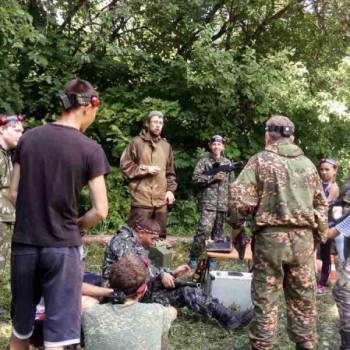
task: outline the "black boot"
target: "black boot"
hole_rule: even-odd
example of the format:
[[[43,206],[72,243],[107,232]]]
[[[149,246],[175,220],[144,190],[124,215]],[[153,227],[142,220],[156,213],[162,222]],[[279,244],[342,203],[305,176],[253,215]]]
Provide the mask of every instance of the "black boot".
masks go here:
[[[339,348],[339,350],[349,350],[350,348],[350,332],[340,331],[341,339],[341,344]]]
[[[238,327],[246,325],[250,322],[253,316],[253,309],[241,312],[232,310],[227,308],[218,302],[213,310],[212,317],[216,319],[221,323],[224,328],[229,330],[238,328]]]
[[[234,329],[240,326],[248,324],[252,318],[253,313],[253,309],[247,311],[241,312],[232,310],[227,308],[220,303],[218,299],[209,297],[200,289],[192,288],[186,288],[184,292],[184,296],[186,303],[187,308],[192,311],[200,313],[203,315],[217,319],[226,329]]]

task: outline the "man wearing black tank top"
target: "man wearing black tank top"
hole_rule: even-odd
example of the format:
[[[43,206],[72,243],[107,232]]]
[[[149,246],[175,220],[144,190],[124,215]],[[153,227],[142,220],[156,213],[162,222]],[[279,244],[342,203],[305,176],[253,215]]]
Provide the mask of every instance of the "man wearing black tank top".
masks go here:
[[[16,206],[16,223],[12,242],[11,273],[13,331],[9,349],[17,350],[28,349],[30,337],[33,329],[36,305],[43,295],[46,307],[46,315],[44,327],[44,342],[45,348],[62,350],[67,345],[80,343],[81,305],[81,291],[82,277],[80,265],[80,250],[81,242],[80,231],[95,226],[108,215],[108,204],[104,177],[110,170],[105,154],[98,144],[83,134],[95,118],[99,102],[98,94],[88,82],[83,80],[71,80],[65,86],[63,90],[58,96],[63,107],[62,115],[57,122],[35,128],[27,132],[20,141],[14,157],[14,170],[10,188],[10,199]],[[89,189],[92,208],[79,219],[77,206],[81,190],[87,184]]]

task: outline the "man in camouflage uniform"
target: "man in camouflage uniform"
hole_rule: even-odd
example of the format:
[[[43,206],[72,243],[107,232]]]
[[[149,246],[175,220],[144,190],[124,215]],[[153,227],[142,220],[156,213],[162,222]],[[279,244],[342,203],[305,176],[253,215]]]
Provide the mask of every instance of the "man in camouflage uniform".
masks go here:
[[[23,117],[16,115],[0,115],[0,149],[1,147],[0,156],[0,207],[0,277],[5,268],[6,260],[12,228],[12,226],[15,220],[15,210],[13,205],[8,199],[8,191],[10,184],[11,175],[13,168],[11,157],[11,149],[16,146],[23,131]]]
[[[299,147],[293,144],[294,125],[287,117],[275,116],[266,121],[265,150],[253,156],[230,189],[229,206],[233,227],[237,229],[234,233],[239,234],[242,220],[252,210],[254,214],[253,230],[254,234],[252,296],[254,307],[254,315],[249,334],[251,341],[252,349],[268,350],[273,348],[278,318],[278,305],[280,290],[284,290],[286,300],[289,338],[296,343],[296,349],[312,349],[316,341],[316,310],[315,306],[316,286],[313,258],[315,243],[319,241],[325,241],[327,237],[327,213],[328,209],[320,178],[315,167]]]
[[[193,245],[190,254],[190,261],[191,267],[195,267],[197,263],[197,259],[201,256],[205,246],[205,240],[210,237],[214,240],[223,237],[225,222],[227,214],[228,196],[229,185],[234,179],[234,172],[228,173],[220,172],[215,175],[207,175],[203,172],[213,169],[213,163],[219,163],[223,166],[231,163],[228,159],[222,156],[226,140],[221,135],[215,135],[210,138],[209,147],[211,152],[205,157],[198,162],[195,168],[192,180],[199,188],[198,200],[199,204],[199,209],[201,213],[199,224],[196,235],[194,237]]]
[[[205,316],[217,319],[226,329],[234,329],[250,320],[251,316],[251,310],[240,312],[228,309],[221,304],[217,299],[208,297],[201,289],[195,288],[174,288],[174,283],[175,279],[190,272],[189,266],[185,265],[180,266],[173,271],[170,271],[163,268],[158,268],[149,263],[147,274],[147,285],[148,289],[141,302],[150,303],[158,303],[166,306],[170,305],[179,308],[186,307],[191,311],[200,313]],[[112,238],[105,251],[104,263],[102,267],[103,287],[109,287],[109,275],[111,271],[113,263],[123,256],[132,255],[136,255],[148,259],[149,252],[148,250],[159,236],[160,228],[158,223],[153,219],[143,219],[143,221],[135,223],[133,230],[127,226],[121,226],[118,231],[115,237]]]

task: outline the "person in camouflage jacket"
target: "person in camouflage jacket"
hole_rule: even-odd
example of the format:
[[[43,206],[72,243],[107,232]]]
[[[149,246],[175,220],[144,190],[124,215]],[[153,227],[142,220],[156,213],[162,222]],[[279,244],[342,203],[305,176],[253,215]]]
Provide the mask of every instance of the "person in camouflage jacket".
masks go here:
[[[287,308],[288,332],[291,340],[296,343],[296,349],[312,349],[316,341],[316,310],[315,306],[316,286],[313,257],[316,242],[325,241],[327,237],[327,216],[328,208],[321,181],[316,168],[299,147],[293,143],[294,124],[285,116],[273,116],[266,122],[265,150],[253,156],[230,188],[229,207],[231,211],[231,223],[235,229],[234,234],[239,234],[242,221],[249,212],[253,212],[254,219],[253,228],[254,235],[252,297],[254,308],[254,315],[249,334],[252,348],[264,350],[272,349],[278,320],[278,305],[280,291],[284,290]]]
[[[189,273],[191,269],[186,265],[182,265],[172,271],[162,268],[158,268],[149,263],[147,270],[147,291],[141,301],[144,303],[158,303],[164,306],[173,306],[177,308],[187,307],[191,311],[200,313],[205,316],[217,319],[226,329],[233,329],[238,327],[250,320],[252,315],[252,310],[242,311],[242,312],[231,310],[225,307],[216,299],[206,295],[201,289],[195,288],[175,288],[174,282],[176,278]],[[102,266],[102,279],[104,287],[109,287],[109,276],[113,263],[122,257],[129,255],[134,255],[148,259],[149,253],[148,249],[153,245],[159,236],[160,228],[159,224],[153,219],[143,219],[143,222],[136,222],[133,229],[127,226],[121,226],[116,234],[107,245],[105,252],[104,262]]]
[[[13,167],[11,157],[11,150],[16,146],[23,131],[23,117],[16,115],[2,115],[0,118],[0,277],[5,268],[6,260],[13,223],[15,222],[15,208],[9,200],[8,197],[8,193]]]
[[[197,260],[201,255],[205,246],[205,240],[209,238],[213,239],[218,239],[223,237],[224,230],[228,206],[228,197],[229,185],[234,181],[234,172],[228,173],[220,172],[215,175],[207,175],[203,172],[213,169],[213,163],[219,163],[223,166],[231,163],[228,159],[222,156],[225,144],[225,139],[219,135],[215,135],[210,138],[209,147],[211,152],[197,163],[194,171],[192,180],[198,187],[198,204],[200,212],[200,219],[196,234],[194,237],[193,245],[190,254],[191,265],[195,266]]]

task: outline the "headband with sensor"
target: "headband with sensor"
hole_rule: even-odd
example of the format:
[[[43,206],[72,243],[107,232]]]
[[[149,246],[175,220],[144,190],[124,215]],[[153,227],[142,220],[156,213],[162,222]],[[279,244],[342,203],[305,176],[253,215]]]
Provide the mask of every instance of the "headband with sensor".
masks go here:
[[[64,109],[68,109],[80,106],[87,106],[90,104],[94,107],[99,107],[100,103],[100,98],[96,95],[87,94],[83,94],[67,93],[61,90],[61,92],[57,94],[57,96],[60,100],[61,104]]]

